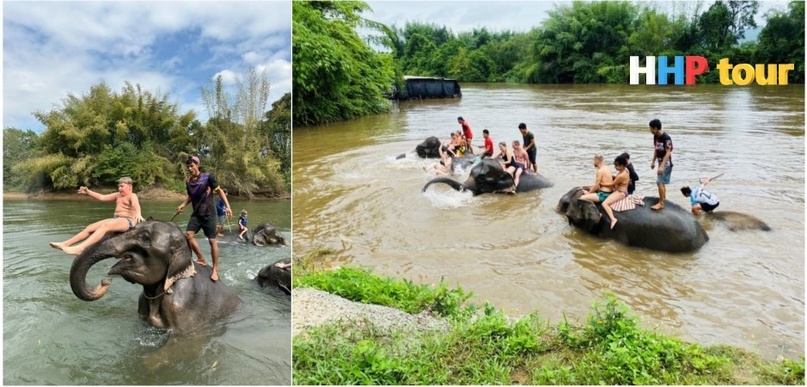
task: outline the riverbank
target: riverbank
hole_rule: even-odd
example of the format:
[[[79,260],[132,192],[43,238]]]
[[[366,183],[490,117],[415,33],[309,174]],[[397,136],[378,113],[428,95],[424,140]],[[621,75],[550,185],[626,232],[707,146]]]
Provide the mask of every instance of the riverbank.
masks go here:
[[[34,193],[19,192],[14,191],[10,192],[3,192],[3,200],[51,200],[55,201],[62,200],[95,200],[85,195],[79,195],[74,192],[61,191],[57,192],[48,192],[42,191]],[[140,201],[182,201],[187,197],[185,194],[160,188],[151,188],[136,193]],[[243,200],[290,200],[290,194],[272,196],[270,193],[258,193],[251,199],[244,197],[233,195],[228,195],[228,198]],[[95,190],[103,194],[111,193],[115,190],[102,190]]]
[[[626,306],[611,294],[595,302],[587,321],[551,324],[534,313],[517,319],[505,315],[489,304],[481,308],[465,303],[471,295],[459,289],[447,289],[442,283],[434,287],[374,275],[367,270],[351,267],[330,271],[308,271],[305,262],[295,262],[294,295],[292,299],[294,329],[293,350],[293,379],[296,384],[374,384],[378,385],[449,384],[701,384],[804,384],[804,358],[767,360],[746,350],[727,346],[701,346],[644,329]],[[412,323],[420,320],[428,322],[413,330]],[[423,320],[424,313],[435,320]],[[395,326],[389,321],[402,321]]]

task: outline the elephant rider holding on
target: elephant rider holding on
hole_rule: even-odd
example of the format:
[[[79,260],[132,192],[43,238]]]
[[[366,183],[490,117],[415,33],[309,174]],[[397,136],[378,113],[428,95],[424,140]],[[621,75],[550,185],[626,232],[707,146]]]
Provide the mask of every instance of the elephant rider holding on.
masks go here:
[[[609,195],[611,195],[613,188],[613,178],[610,171],[603,163],[603,155],[594,155],[594,167],[597,169],[594,184],[587,190],[580,186],[579,189],[583,190],[584,195],[578,199],[596,203],[604,202]]]
[[[616,177],[610,182],[600,182],[600,187],[610,188],[613,190],[603,199],[600,193],[589,193],[580,197],[579,200],[583,200],[596,203],[601,201],[603,210],[609,216],[610,226],[612,230],[618,221],[614,216],[611,204],[627,197],[628,193],[628,188],[630,181],[630,176],[627,167],[627,160],[622,156],[618,156],[614,161],[614,165],[617,172]],[[609,177],[611,176],[608,168],[604,166],[597,170],[600,175],[600,170],[604,169]],[[602,165],[602,157],[598,160]]]
[[[138,197],[132,191],[134,182],[128,177],[123,177],[118,180],[118,191],[105,195],[92,191],[85,186],[79,187],[78,194],[85,194],[101,201],[116,201],[116,206],[113,218],[105,219],[91,224],[71,238],[63,242],[50,242],[49,245],[68,254],[75,255],[81,254],[87,247],[91,246],[102,239],[107,232],[124,232],[133,228],[138,222],[143,220]],[[83,242],[75,246],[73,244],[83,240]]]
[[[705,190],[705,186],[713,179],[709,178],[704,181],[699,185],[691,187],[685,186],[681,188],[681,192],[685,197],[689,197],[692,205],[691,210],[694,216],[700,216],[702,211],[711,212],[720,205],[718,197],[710,192]]]
[[[177,213],[182,213],[187,203],[192,203],[193,209],[185,234],[191,248],[197,256],[197,263],[206,267],[206,263],[198,244],[194,237],[197,232],[202,229],[210,244],[213,263],[211,280],[218,281],[218,268],[219,254],[216,236],[216,216],[210,193],[217,193],[226,205],[225,212],[228,217],[233,215],[226,195],[220,187],[216,177],[209,173],[201,173],[199,169],[200,159],[196,156],[191,156],[186,163],[190,176],[185,180],[188,196],[185,200],[177,209]]]
[[[462,135],[465,139],[465,147],[467,152],[473,155],[473,150],[472,143],[473,135],[470,124],[461,116],[457,119],[462,128]]]
[[[525,168],[524,164],[517,162],[514,153],[509,149],[507,147],[505,142],[499,142],[499,151],[491,157],[495,159],[502,157],[503,161],[500,161],[504,170],[512,176],[514,180],[514,184],[511,190],[510,190],[505,193],[515,193],[519,183],[519,179]]]
[[[524,166],[523,173],[531,173],[531,162],[527,153],[520,144],[519,140],[514,140],[512,143],[513,148],[513,152],[516,162]]]
[[[484,153],[483,151],[482,157],[490,157],[494,154],[494,150],[493,141],[489,134],[489,130],[484,128],[483,132],[484,144],[477,147],[481,149],[484,148]]]

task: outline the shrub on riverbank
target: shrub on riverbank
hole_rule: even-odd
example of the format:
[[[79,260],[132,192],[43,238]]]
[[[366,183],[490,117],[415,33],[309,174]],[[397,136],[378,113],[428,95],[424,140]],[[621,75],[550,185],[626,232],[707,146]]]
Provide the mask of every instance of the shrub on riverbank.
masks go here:
[[[448,319],[451,327],[448,333],[429,331],[414,335],[379,331],[366,324],[355,323],[325,324],[293,340],[293,375],[295,384],[375,384],[379,385],[442,384],[804,384],[804,360],[769,361],[742,349],[720,346],[701,346],[642,329],[625,305],[609,294],[597,302],[585,323],[577,324],[564,321],[554,327],[534,313],[515,320],[489,305],[475,313],[476,308],[465,303],[470,295],[459,289],[447,289],[443,283],[435,287],[375,276],[367,269],[344,267],[338,270],[309,272],[303,267],[295,273],[295,287],[308,286],[331,292],[352,300],[398,307],[412,313],[429,309]],[[448,307],[441,309],[433,307],[441,299]]]

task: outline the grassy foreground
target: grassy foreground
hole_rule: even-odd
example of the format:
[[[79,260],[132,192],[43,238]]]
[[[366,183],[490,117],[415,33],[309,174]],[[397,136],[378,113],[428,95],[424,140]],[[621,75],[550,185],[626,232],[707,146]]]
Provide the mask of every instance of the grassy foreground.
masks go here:
[[[564,321],[554,326],[534,313],[519,319],[511,319],[490,305],[480,308],[465,303],[472,295],[459,288],[450,290],[442,283],[435,287],[414,284],[410,281],[380,277],[363,268],[343,267],[337,270],[309,272],[301,270],[295,273],[294,286],[318,288],[351,300],[394,307],[413,314],[426,310],[449,321],[449,332],[425,332],[418,334],[377,331],[367,324],[353,323],[325,324],[293,339],[293,382],[300,385],[326,384],[331,385],[362,384],[389,385],[546,384],[755,384],[804,384],[804,359],[772,361],[742,349],[725,346],[702,346],[642,329],[627,307],[611,294],[595,302],[586,322],[577,324]]]

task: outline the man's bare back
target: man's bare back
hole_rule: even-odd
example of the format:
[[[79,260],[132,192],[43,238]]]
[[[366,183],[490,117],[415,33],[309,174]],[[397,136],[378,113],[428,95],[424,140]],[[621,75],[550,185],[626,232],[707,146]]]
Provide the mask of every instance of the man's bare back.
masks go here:
[[[596,173],[596,178],[595,185],[600,190],[604,192],[612,192],[612,188],[613,178],[610,171],[608,167],[603,165],[599,167]]]

